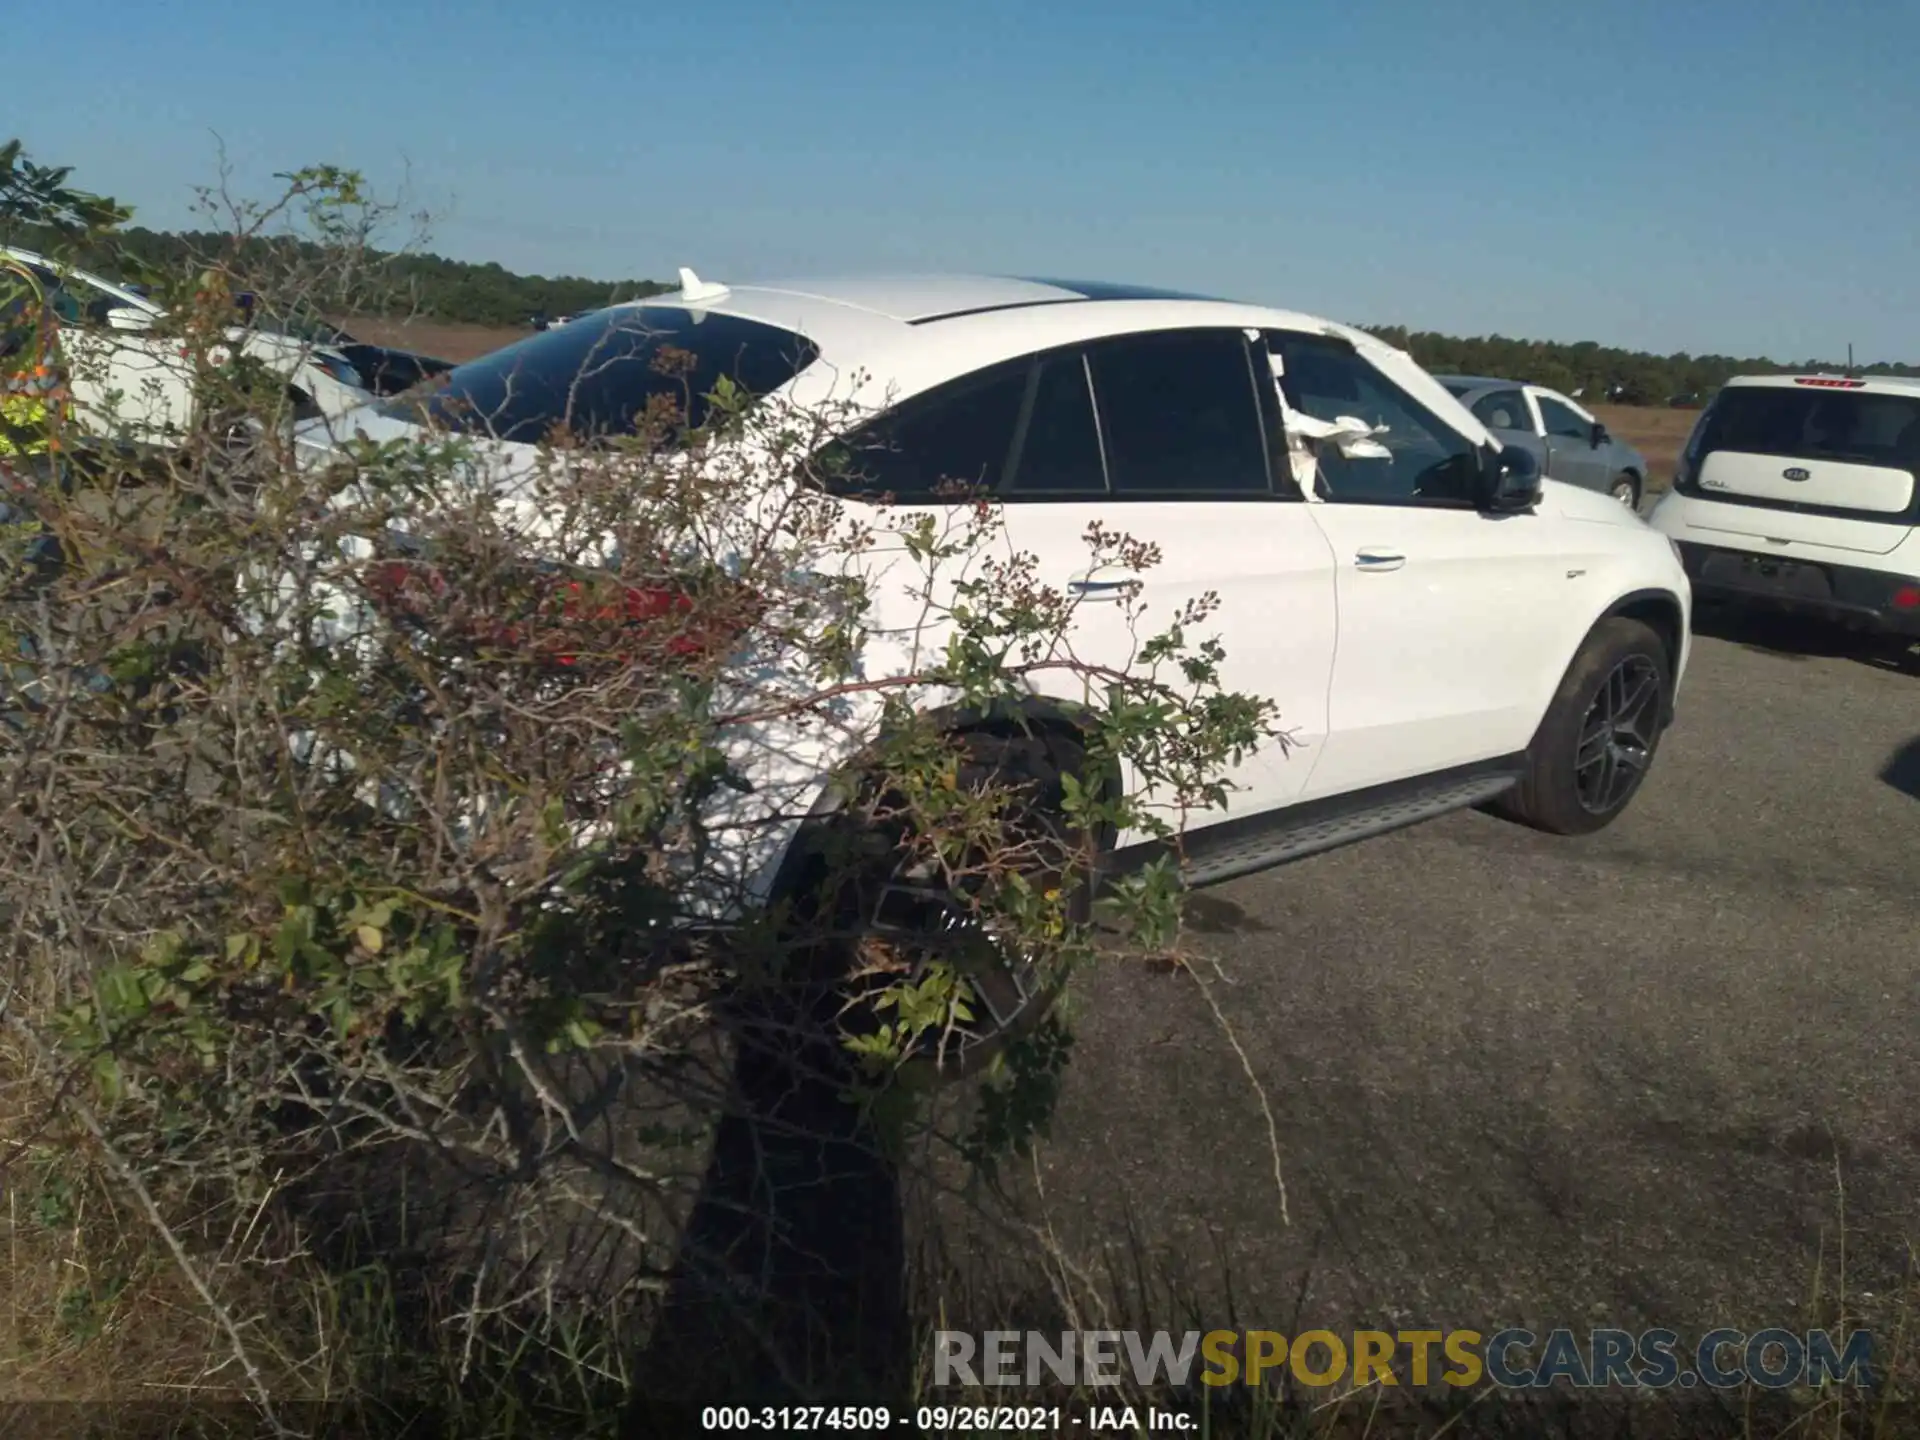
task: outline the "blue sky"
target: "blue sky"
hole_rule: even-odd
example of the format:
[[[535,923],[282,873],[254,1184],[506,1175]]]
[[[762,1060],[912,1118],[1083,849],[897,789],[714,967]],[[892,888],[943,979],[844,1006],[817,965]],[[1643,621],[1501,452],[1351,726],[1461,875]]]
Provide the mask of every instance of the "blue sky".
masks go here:
[[[682,263],[720,280],[872,270],[964,269],[1159,282],[1373,323],[1734,354],[1920,360],[1920,7],[1903,0],[1621,0],[1493,5],[1446,0],[1068,4],[868,5],[839,0],[650,6],[626,0],[471,0],[441,8],[379,0],[332,0],[318,8],[236,0],[121,0],[62,8],[46,66],[10,69],[1,137],[19,127],[34,158],[76,166],[76,182],[136,204],[142,224],[187,224],[192,186],[214,180],[222,141],[238,187],[264,192],[274,171],[323,160],[352,166],[435,216],[430,248],[531,272],[666,278]]]

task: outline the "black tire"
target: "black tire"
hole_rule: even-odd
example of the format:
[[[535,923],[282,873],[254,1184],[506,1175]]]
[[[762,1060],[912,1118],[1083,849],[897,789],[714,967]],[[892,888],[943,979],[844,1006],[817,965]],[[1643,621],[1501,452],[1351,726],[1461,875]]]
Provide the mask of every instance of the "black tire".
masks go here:
[[[963,922],[965,901],[956,902],[941,876],[914,874],[898,821],[871,823],[862,809],[859,819],[842,820],[809,844],[791,892],[806,899],[797,915],[802,923],[821,926],[831,939],[811,950],[799,969],[823,993],[808,1007],[842,1034],[862,1032],[887,1019],[870,1002],[902,977],[917,979],[935,961],[946,960],[964,976],[972,993],[974,1019],[925,1038],[906,1066],[911,1079],[955,1080],[978,1073],[1013,1041],[1029,1033],[1051,1012],[1060,996],[1060,976],[1047,976]],[[1075,740],[1060,731],[1036,730],[1031,733],[984,731],[960,735],[963,754],[956,782],[965,790],[1004,785],[1024,794],[1007,831],[1031,852],[1020,872],[1040,884],[1087,854],[1088,838],[1076,833],[1064,815],[1064,776],[1084,774],[1085,753]],[[1096,876],[1083,876],[1068,902],[1068,919],[1084,923],[1090,916]],[[885,947],[894,972],[871,973],[875,945]]]
[[[1626,617],[1608,617],[1593,628],[1566,673],[1529,748],[1525,773],[1515,788],[1493,802],[1491,809],[1507,818],[1559,836],[1586,834],[1603,829],[1627,809],[1652,765],[1663,731],[1672,671],[1666,644],[1649,625]]]
[[[1613,477],[1609,486],[1609,494],[1619,502],[1638,512],[1641,497],[1641,487],[1637,478],[1629,472],[1620,472]]]

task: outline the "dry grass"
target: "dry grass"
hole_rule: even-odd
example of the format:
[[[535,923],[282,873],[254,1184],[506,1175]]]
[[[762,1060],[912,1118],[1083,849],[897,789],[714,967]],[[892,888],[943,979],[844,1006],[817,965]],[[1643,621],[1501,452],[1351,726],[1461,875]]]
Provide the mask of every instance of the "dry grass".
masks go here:
[[[390,346],[459,363],[472,360],[532,333],[527,328],[502,328],[418,318],[398,320],[353,316],[340,318],[336,323],[364,342]]]
[[[236,1399],[241,1391],[209,1374],[209,1355],[218,1353],[212,1322],[182,1276],[159,1249],[142,1217],[119,1207],[92,1173],[87,1140],[71,1126],[46,1126],[46,1095],[18,1054],[0,1050],[0,1193],[0,1403],[60,1402],[91,1407],[97,1415],[118,1405],[191,1395],[204,1399]]]
[[[0,1091],[0,1159],[29,1140],[28,1158],[6,1171],[0,1238],[0,1435],[109,1440],[154,1434],[153,1416],[244,1415],[242,1391],[220,1336],[134,1214],[117,1212],[86,1179],[84,1139],[62,1132],[33,1133],[41,1112],[10,1085]],[[1875,1331],[1887,1389],[1881,1393],[1664,1392],[1639,1398],[1615,1393],[1429,1396],[1363,1390],[1100,1393],[1022,1391],[1017,1403],[1082,1410],[1095,1403],[1157,1405],[1190,1414],[1205,1401],[1215,1436],[1327,1440],[1344,1435],[1605,1437],[1686,1435],[1691,1440],[1823,1435],[1839,1440],[1889,1440],[1910,1433],[1912,1359],[1907,1290],[1863,1316],[1849,1292],[1844,1189],[1835,1170],[1835,1239],[1810,1282],[1804,1323],[1846,1330],[1865,1322]],[[1201,1311],[1170,1257],[1130,1230],[1096,1256],[1061,1250],[1045,1195],[1035,1190],[1033,1214],[991,1216],[989,1229],[921,1233],[909,1266],[918,1334],[933,1324],[972,1331],[1004,1323],[1045,1328],[1202,1328],[1271,1323],[1270,1319]],[[274,1400],[299,1425],[312,1417],[300,1403],[352,1396],[362,1367],[342,1352],[448,1343],[425,1331],[408,1334],[377,1304],[366,1314],[337,1308],[338,1290],[315,1277],[313,1293],[322,1320],[282,1313],[294,1337],[249,1327],[258,1341],[292,1338],[302,1351],[319,1344],[319,1372],[276,1374]],[[1008,1403],[1007,1394],[931,1389],[922,1354],[909,1384],[912,1401],[949,1405]],[[999,1259],[956,1266],[956,1240],[970,1253],[990,1232],[1000,1238],[979,1252]],[[582,1410],[610,1424],[614,1413],[583,1401]],[[551,1433],[506,1425],[486,1433]]]

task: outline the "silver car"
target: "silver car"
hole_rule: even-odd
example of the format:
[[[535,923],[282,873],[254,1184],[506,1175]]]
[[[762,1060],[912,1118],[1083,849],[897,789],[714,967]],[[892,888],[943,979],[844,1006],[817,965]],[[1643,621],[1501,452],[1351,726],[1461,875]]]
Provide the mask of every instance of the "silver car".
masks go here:
[[[1645,488],[1647,463],[1641,452],[1611,436],[1601,422],[1568,397],[1546,388],[1518,381],[1474,376],[1436,375],[1442,385],[1465,404],[1502,444],[1521,446],[1535,456],[1548,478],[1610,494],[1624,505],[1637,510]]]

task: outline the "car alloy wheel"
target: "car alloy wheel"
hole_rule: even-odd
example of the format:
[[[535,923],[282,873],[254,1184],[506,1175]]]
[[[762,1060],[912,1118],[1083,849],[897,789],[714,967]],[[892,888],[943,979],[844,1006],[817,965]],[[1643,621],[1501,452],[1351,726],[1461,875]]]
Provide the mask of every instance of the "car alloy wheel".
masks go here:
[[[987,886],[1006,882],[1016,870],[1029,891],[1063,903],[1068,924],[1089,920],[1095,880],[1084,869],[1110,837],[1086,837],[1064,815],[1065,775],[1080,773],[1087,762],[1077,739],[1037,729],[1030,733],[971,732],[960,736],[955,785],[967,790],[991,784],[1022,793],[1010,797],[994,856],[968,854],[937,860],[912,840],[912,822],[897,795],[862,791],[861,797],[797,843],[780,890],[788,909],[791,978],[815,995],[820,1014],[843,1039],[902,1023],[901,1013],[878,1002],[894,986],[920,991],[923,1003],[944,999],[953,1007],[909,1042],[898,1074],[917,1080],[953,1080],[977,1073],[1014,1041],[1034,1031],[1050,1013],[1066,978],[1060,955],[1030,949],[983,904]],[[965,986],[946,998],[927,985],[938,966]]]
[[[1630,509],[1637,509],[1637,494],[1636,487],[1630,479],[1622,477],[1616,480],[1609,491],[1614,499]]]
[[[1010,1040],[1029,1031],[1053,1005],[1062,976],[977,908],[979,878],[961,878],[986,856],[968,855],[953,875],[937,862],[908,858],[897,845],[882,861],[864,895],[858,972],[865,972],[867,985],[907,984],[918,989],[940,965],[965,985],[965,1016],[950,1013],[943,1024],[921,1034],[908,1055],[908,1070],[924,1077],[960,1078],[978,1071]],[[1077,748],[1033,739],[983,739],[960,775],[963,784],[976,780],[1039,785],[1004,818],[1008,852],[1024,856],[1016,866],[1030,889],[1041,893],[1072,882],[1077,893],[1068,903],[1076,918],[1085,919],[1090,910],[1089,880],[1067,875],[1083,842],[1062,814],[1058,763],[1082,764]]]
[[[922,1036],[911,1058],[947,1074],[966,1074],[977,1068],[980,1052],[1025,1029],[1035,1019],[1034,1010],[1051,1001],[1050,989],[1034,957],[972,912],[966,902],[945,887],[931,866],[921,872],[903,874],[885,885],[866,926],[867,944],[891,950],[894,965],[905,970],[891,978],[917,987],[927,980],[934,964],[946,964],[967,986],[969,1018],[950,1017],[946,1025]]]
[[[1661,676],[1657,664],[1645,654],[1629,654],[1617,663],[1598,687],[1582,721],[1575,758],[1575,790],[1582,808],[1592,815],[1608,815],[1622,808],[1632,796],[1650,766],[1660,724]]]

